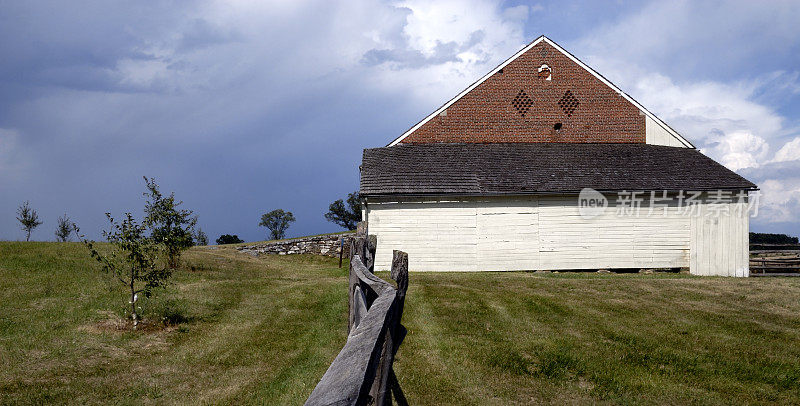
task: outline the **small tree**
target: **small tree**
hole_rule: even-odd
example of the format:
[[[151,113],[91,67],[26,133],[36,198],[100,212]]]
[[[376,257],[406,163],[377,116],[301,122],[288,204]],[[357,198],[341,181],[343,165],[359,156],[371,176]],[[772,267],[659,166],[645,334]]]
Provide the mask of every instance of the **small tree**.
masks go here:
[[[262,216],[259,226],[263,226],[269,229],[271,233],[271,239],[275,240],[284,238],[286,230],[289,228],[290,223],[295,221],[295,218],[291,212],[286,212],[281,209],[277,209],[263,215]]]
[[[220,245],[227,244],[243,243],[244,241],[239,238],[238,235],[234,235],[224,234],[222,235],[216,239],[216,244]]]
[[[192,211],[178,208],[183,202],[175,200],[174,192],[165,197],[160,191],[155,179],[144,177],[147,189],[144,195],[147,199],[145,206],[145,218],[142,225],[151,230],[151,236],[155,242],[165,245],[168,266],[173,269],[177,268],[181,253],[192,246],[194,230],[197,220]]]
[[[204,246],[208,245],[208,238],[207,236],[200,227],[197,227],[195,231],[194,239],[195,245],[202,246]]]
[[[21,224],[22,230],[26,232],[26,241],[29,241],[31,233],[34,229],[44,223],[39,220],[37,211],[30,207],[29,201],[25,201],[17,210],[17,219]]]
[[[55,231],[55,235],[58,241],[63,242],[69,241],[70,234],[72,233],[73,229],[70,219],[65,212],[63,216],[58,218],[58,222],[57,227]]]
[[[355,230],[358,222],[361,221],[361,202],[358,192],[348,193],[346,204],[341,198],[330,204],[328,213],[325,214],[325,218],[329,221],[349,230]]]
[[[138,224],[131,214],[127,212],[121,223],[116,222],[109,213],[105,213],[111,224],[111,230],[102,232],[104,236],[113,248],[109,254],[98,251],[95,247],[95,241],[83,240],[90,252],[90,255],[100,263],[103,271],[111,274],[128,289],[130,309],[134,330],[138,325],[140,318],[136,305],[140,294],[150,298],[155,288],[165,286],[172,272],[169,266],[165,266],[160,258],[163,246],[147,235],[148,228],[142,224]],[[77,226],[73,225],[74,229],[78,232]]]

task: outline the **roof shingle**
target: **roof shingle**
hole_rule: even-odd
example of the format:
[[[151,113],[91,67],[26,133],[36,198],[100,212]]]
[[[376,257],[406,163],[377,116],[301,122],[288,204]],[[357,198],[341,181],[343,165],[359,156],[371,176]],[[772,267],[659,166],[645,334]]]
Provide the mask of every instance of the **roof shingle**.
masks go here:
[[[640,144],[574,144],[542,143],[538,144],[506,143],[502,144],[432,144],[402,145],[364,150],[361,172],[360,193],[364,196],[403,194],[420,195],[450,194],[467,195],[487,195],[577,192],[587,187],[602,191],[635,190],[671,190],[756,189],[754,184],[697,151],[692,149]]]

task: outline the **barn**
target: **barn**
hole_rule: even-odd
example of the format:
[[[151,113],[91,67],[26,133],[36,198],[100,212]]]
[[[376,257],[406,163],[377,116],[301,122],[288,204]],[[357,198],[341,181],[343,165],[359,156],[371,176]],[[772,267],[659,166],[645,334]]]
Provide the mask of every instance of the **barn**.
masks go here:
[[[620,89],[544,35],[535,40],[384,147],[364,149],[360,173],[360,191],[363,219],[367,221],[369,234],[378,236],[375,270],[389,270],[393,249],[401,249],[409,253],[410,271],[475,271],[687,268],[696,275],[748,276],[748,247],[749,213],[757,186],[701,153],[686,139]]]

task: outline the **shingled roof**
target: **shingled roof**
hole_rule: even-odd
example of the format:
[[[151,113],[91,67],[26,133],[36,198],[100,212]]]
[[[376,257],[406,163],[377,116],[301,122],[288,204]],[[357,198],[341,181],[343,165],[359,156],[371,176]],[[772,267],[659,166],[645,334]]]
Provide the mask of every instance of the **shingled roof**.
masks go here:
[[[637,190],[671,190],[757,189],[757,186],[694,149],[641,144],[561,144],[555,143],[521,144],[432,144],[402,145],[364,150],[361,171],[360,192],[362,196],[455,194],[460,195],[487,195],[553,193],[573,193],[587,187],[602,191]]]

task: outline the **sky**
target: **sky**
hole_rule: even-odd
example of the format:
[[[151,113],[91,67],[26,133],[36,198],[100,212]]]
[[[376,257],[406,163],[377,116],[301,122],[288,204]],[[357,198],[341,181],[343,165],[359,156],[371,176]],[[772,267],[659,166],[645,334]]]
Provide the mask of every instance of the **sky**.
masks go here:
[[[236,234],[248,241],[266,240],[267,230],[258,226],[260,215],[277,208],[292,211],[297,219],[286,235],[297,236],[341,230],[323,218],[329,203],[357,189],[361,149],[383,146],[541,34],[547,35],[647,107],[705,153],[761,187],[760,207],[750,230],[800,235],[800,2],[598,1],[529,2],[472,0],[456,1],[249,1],[245,0],[160,2],[100,1],[0,1],[0,239],[17,240],[26,238],[15,219],[17,206],[28,199],[45,223],[33,232],[32,240],[53,240],[57,217],[66,213],[93,239],[107,228],[104,212],[141,214],[145,176],[152,177],[198,215],[200,227],[214,240],[221,234]]]

